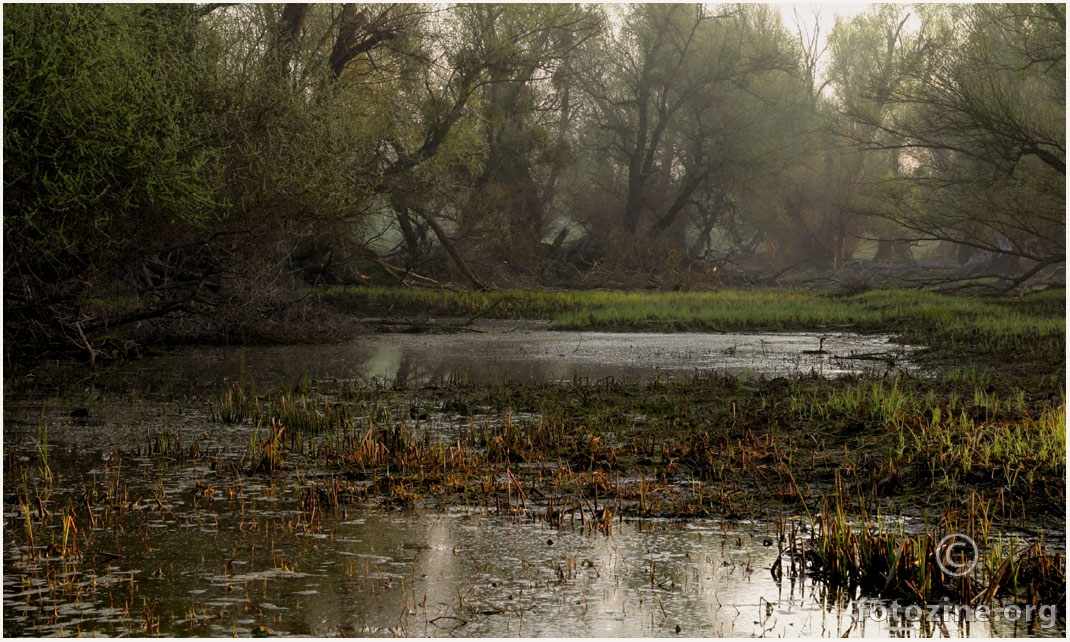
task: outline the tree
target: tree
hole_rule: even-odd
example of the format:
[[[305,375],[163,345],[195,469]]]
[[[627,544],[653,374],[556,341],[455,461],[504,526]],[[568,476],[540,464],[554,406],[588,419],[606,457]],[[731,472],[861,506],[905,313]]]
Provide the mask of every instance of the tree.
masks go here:
[[[488,153],[467,212],[479,212],[478,220],[468,222],[466,227],[477,225],[492,230],[497,238],[489,238],[487,245],[499,245],[502,255],[517,259],[519,253],[529,260],[548,230],[548,210],[558,178],[568,159],[566,135],[571,112],[569,95],[575,82],[571,62],[576,51],[602,30],[601,16],[592,9],[575,5],[474,5],[468,8],[469,31],[489,57],[497,60],[489,70],[488,81],[481,91],[482,125]]]
[[[838,22],[829,37],[831,57],[828,74],[833,91],[834,114],[831,125],[838,139],[837,165],[840,169],[841,188],[853,197],[842,202],[841,228],[878,245],[873,259],[881,263],[910,259],[909,242],[911,238],[904,229],[880,216],[868,216],[866,196],[872,193],[868,188],[877,182],[899,176],[901,169],[901,159],[895,149],[898,140],[883,125],[893,118],[898,107],[892,100],[893,95],[905,81],[904,71],[914,65],[921,54],[923,38],[907,25],[914,16],[911,8],[895,5],[881,5],[846,22]]]
[[[541,184],[537,177],[540,164],[554,165],[547,129],[553,122],[542,115],[554,100],[552,86],[562,81],[563,62],[569,52],[598,30],[600,22],[592,11],[569,6],[515,5],[463,5],[428,16],[418,56],[424,62],[399,81],[391,107],[396,115],[392,134],[383,138],[380,190],[394,211],[409,265],[430,251],[424,230],[429,230],[455,266],[472,284],[484,285],[469,267],[457,242],[479,245],[480,253],[514,257],[508,247],[529,249],[540,241],[545,223],[543,214],[554,180]]]
[[[861,211],[892,221],[914,239],[936,241],[960,247],[959,260],[978,258],[1010,287],[1044,268],[1065,261],[1065,8],[1057,5],[973,5],[958,7],[920,7],[920,24],[912,57],[893,70],[893,83],[860,83],[858,97],[847,112],[851,125],[874,133],[871,138],[855,137],[861,151],[865,154],[892,158],[899,170],[877,181]],[[884,112],[857,108],[879,102]]]
[[[332,75],[349,67],[355,57],[330,59],[333,42],[353,38],[352,15],[341,7],[178,5],[26,5],[9,10],[5,24],[5,345],[8,350],[79,347],[92,359],[121,344],[118,330],[183,334],[261,332],[266,317],[302,312],[292,305],[295,247],[307,236],[355,229],[364,215],[374,186],[363,164],[375,148],[354,106],[345,102]]]
[[[156,317],[193,306],[214,278],[214,268],[188,249],[192,232],[212,222],[220,169],[217,156],[203,144],[204,111],[191,87],[210,84],[174,45],[186,46],[197,17],[191,7],[162,10],[95,5],[20,5],[8,10],[4,25],[4,124],[5,347],[37,350],[43,345],[77,345],[97,355],[88,337],[101,329]]]
[[[587,128],[585,145],[614,164],[590,179],[604,194],[600,201],[617,204],[611,211],[603,207],[586,221],[599,236],[631,239],[622,251],[631,254],[655,247],[668,233],[670,245],[686,252],[694,215],[704,221],[698,227],[708,235],[717,214],[710,209],[740,202],[747,187],[757,185],[756,176],[771,177],[782,163],[791,123],[799,97],[798,66],[787,44],[788,35],[768,8],[753,6],[730,7],[713,12],[701,5],[636,5],[626,15],[620,32],[600,55],[602,61],[584,81],[589,106],[583,125]]]

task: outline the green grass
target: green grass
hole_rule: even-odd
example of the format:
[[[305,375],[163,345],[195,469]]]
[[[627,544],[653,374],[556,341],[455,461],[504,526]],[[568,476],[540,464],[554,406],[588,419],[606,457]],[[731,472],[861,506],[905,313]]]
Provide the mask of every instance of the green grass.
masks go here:
[[[555,327],[566,329],[618,328],[670,325],[709,330],[818,327],[831,325],[854,326],[863,331],[884,330],[913,320],[946,331],[975,329],[989,336],[1063,333],[1065,326],[1065,291],[1050,289],[1021,298],[966,298],[918,290],[884,290],[848,297],[834,297],[783,289],[726,290],[702,292],[635,292],[595,290],[553,292],[504,290],[491,292],[363,287],[329,289],[328,300],[369,316],[397,314],[468,317],[482,314],[494,318],[524,318],[553,320]]]
[[[579,309],[559,312],[554,318],[555,327],[575,329],[654,325],[678,326],[709,330],[760,328],[772,329],[872,323],[879,320],[878,314],[836,300],[785,290],[731,290],[715,292],[665,293],[629,292],[602,292],[595,296],[586,297]]]
[[[1035,478],[1065,477],[1066,455],[1065,410],[1064,406],[1043,409],[1040,416],[1003,419],[977,419],[964,409],[957,413],[941,411],[937,406],[928,411],[932,419],[926,424],[922,422],[915,428],[908,428],[913,442],[913,449],[904,453],[906,460],[921,460],[927,463],[935,478],[948,481],[966,479],[982,480],[995,478],[1010,489],[1022,488],[1031,489]]]
[[[493,318],[523,318],[553,320],[555,327],[565,329],[612,328],[656,323],[669,323],[713,330],[760,326],[793,326],[820,324],[844,324],[879,321],[880,316],[840,300],[787,290],[729,290],[713,292],[633,292],[598,290],[548,291],[523,291],[511,290],[488,292],[437,290],[417,288],[337,288],[328,291],[328,299],[336,303],[343,303],[352,311],[361,311],[371,316],[395,314],[420,314],[463,317],[484,314]]]
[[[804,424],[813,434],[826,435],[839,440],[850,434],[862,435],[881,452],[879,476],[896,483],[908,484],[922,483],[953,495],[964,486],[996,492],[1012,492],[1038,504],[1042,500],[1051,507],[1065,501],[1056,484],[1065,478],[1066,461],[1065,434],[1065,400],[1061,394],[1034,395],[1015,387],[998,392],[993,386],[971,387],[958,379],[904,379],[890,380],[852,380],[807,389],[799,383],[787,398],[788,422]]]
[[[545,291],[505,291],[483,292],[468,290],[450,290],[419,288],[349,287],[328,289],[326,293],[327,300],[349,311],[367,316],[422,315],[452,317],[471,317],[482,313],[492,318],[516,318],[549,319],[561,311],[578,308],[585,304],[586,291],[561,292]]]

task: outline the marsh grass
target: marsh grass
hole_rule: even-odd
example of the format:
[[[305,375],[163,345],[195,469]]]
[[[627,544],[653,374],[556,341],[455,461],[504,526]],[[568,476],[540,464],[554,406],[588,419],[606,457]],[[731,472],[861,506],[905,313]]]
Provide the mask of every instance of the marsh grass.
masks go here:
[[[945,491],[962,482],[1023,494],[1031,500],[1035,499],[1052,509],[1066,499],[1060,488],[1066,467],[1065,406],[1061,391],[1056,395],[1029,395],[1019,387],[1000,392],[990,386],[982,388],[961,385],[960,381],[904,379],[874,381],[862,379],[791,394],[789,413],[812,426],[854,434],[890,449],[884,451],[886,473],[896,471],[889,481],[902,482],[924,476]]]
[[[250,416],[255,408],[256,397],[255,390],[246,390],[245,386],[238,383],[234,383],[218,394],[213,396],[210,402],[210,415],[216,420],[227,425],[241,424]]]
[[[1017,390],[1003,394],[904,378],[875,381],[863,378],[834,383],[816,378],[772,381],[711,377],[645,384],[472,387],[465,390],[468,428],[450,442],[432,438],[410,408],[457,409],[454,389],[405,398],[381,387],[306,393],[306,402],[288,405],[286,419],[306,427],[296,440],[278,416],[250,445],[247,472],[272,475],[292,465],[325,471],[301,495],[308,520],[352,502],[404,507],[457,504],[482,506],[485,511],[560,526],[565,519],[577,520],[586,533],[608,532],[612,518],[626,516],[754,518],[786,511],[810,515],[810,539],[792,538],[786,553],[790,573],[809,573],[836,589],[921,603],[943,600],[1052,600],[1066,581],[1063,555],[999,535],[1009,525],[1028,526],[1045,511],[1065,507],[1065,406],[1036,403]],[[961,580],[938,567],[944,535],[957,532],[970,534],[984,551],[976,574]],[[886,512],[908,500],[913,506],[943,515],[928,531],[906,533],[899,523],[880,518],[881,498]],[[322,423],[326,408],[352,406],[350,420]]]
[[[251,435],[249,452],[247,456],[251,463],[252,474],[271,473],[284,469],[286,458],[286,449],[283,437],[287,426],[273,419],[268,429],[263,433],[259,428]]]
[[[805,573],[818,577],[835,589],[888,599],[899,599],[918,604],[934,604],[946,599],[962,604],[988,604],[999,598],[1030,604],[1063,604],[1066,596],[1065,556],[1049,550],[1041,542],[1023,543],[1018,539],[991,535],[993,530],[986,511],[973,511],[963,518],[956,513],[946,513],[937,525],[922,533],[907,534],[900,524],[870,517],[864,513],[853,523],[838,497],[826,500],[824,508],[811,525],[811,536],[806,541],[793,535],[788,549],[782,556],[789,560],[790,573],[796,576]],[[952,545],[966,534],[977,544],[979,556],[971,571],[972,551],[959,560]]]
[[[850,378],[834,382],[815,377],[771,380],[710,376],[645,384],[587,383],[452,387],[400,395],[393,389],[350,386],[299,395],[286,391],[267,396],[257,424],[285,426],[287,451],[307,460],[305,466],[403,476],[443,502],[450,497],[479,497],[464,487],[486,473],[520,467],[554,472],[538,481],[548,490],[606,491],[605,479],[627,479],[611,484],[622,514],[679,516],[728,514],[741,517],[780,506],[817,511],[816,501],[842,478],[874,500],[904,496],[965,496],[974,491],[999,498],[1002,516],[1055,514],[1065,502],[1065,404],[1034,399],[1016,387],[1004,393],[933,380]],[[448,416],[455,438],[431,437],[430,426]],[[264,461],[262,446],[249,456]],[[494,489],[478,481],[491,498]]]
[[[852,326],[864,331],[884,331],[890,328],[904,328],[907,322],[953,337],[962,332],[961,340],[979,334],[997,343],[1017,337],[1053,335],[1065,327],[1065,290],[1051,289],[1033,293],[1019,299],[1002,297],[961,297],[920,290],[881,290],[848,297],[827,296],[786,289],[721,290],[701,292],[667,292],[594,290],[548,291],[509,290],[485,292],[400,288],[361,287],[328,289],[327,299],[347,309],[367,316],[401,314],[466,317],[484,314],[493,318],[553,319],[555,327],[574,329],[608,329],[665,325],[710,330],[817,328],[825,326]]]
[[[343,430],[352,424],[353,419],[347,406],[333,402],[328,396],[311,393],[289,393],[283,392],[273,399],[266,409],[258,404],[255,411],[257,423],[276,422],[295,432],[322,432],[332,430]]]
[[[52,469],[50,465],[50,453],[49,446],[48,429],[44,421],[44,411],[38,425],[38,432],[36,438],[31,438],[37,450],[39,463],[38,471],[42,479],[46,485],[50,485],[54,482],[54,477]]]

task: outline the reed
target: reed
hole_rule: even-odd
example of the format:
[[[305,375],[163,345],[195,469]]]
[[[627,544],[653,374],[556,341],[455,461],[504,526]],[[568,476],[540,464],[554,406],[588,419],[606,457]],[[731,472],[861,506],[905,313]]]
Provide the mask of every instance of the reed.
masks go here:
[[[1049,551],[1039,541],[1026,546],[999,537],[990,540],[991,526],[984,518],[973,514],[967,522],[945,517],[940,524],[922,533],[906,534],[901,526],[863,515],[853,524],[840,500],[827,498],[823,510],[813,521],[809,539],[793,537],[783,556],[787,556],[791,575],[807,574],[818,578],[833,588],[844,592],[920,604],[933,604],[945,599],[961,604],[990,603],[998,598],[1033,604],[1062,604],[1065,600],[1065,558],[1062,553]],[[971,559],[957,559],[955,544],[966,534],[977,544],[980,557],[969,573]]]
[[[258,428],[251,436],[249,455],[252,463],[251,470],[253,474],[270,473],[280,470],[285,466],[285,444],[283,438],[286,428],[285,424],[272,419],[269,430],[264,436]]]
[[[210,400],[210,413],[213,419],[227,425],[234,425],[243,423],[252,413],[255,408],[256,392],[247,392],[243,385],[235,383]]]
[[[47,485],[51,485],[54,481],[54,477],[49,458],[50,453],[49,448],[48,429],[44,421],[44,411],[42,408],[42,416],[38,423],[38,427],[37,438],[30,438],[34,444],[38,454],[38,471],[42,479]]]
[[[412,393],[351,384],[322,392],[323,386],[309,386],[303,395],[280,391],[258,421],[286,426],[285,452],[309,468],[337,467],[402,477],[426,494],[448,493],[467,503],[475,496],[465,479],[475,483],[474,470],[500,472],[519,463],[534,470],[568,471],[565,475],[534,476],[548,493],[557,489],[591,490],[578,477],[581,472],[613,477],[634,473],[636,480],[616,485],[622,514],[701,515],[724,510],[738,516],[784,504],[810,512],[836,478],[875,495],[951,496],[978,491],[990,498],[1002,492],[1000,513],[1005,517],[1055,509],[1064,502],[1058,481],[1065,478],[1064,407],[1026,397],[1019,388],[976,390],[958,380],[854,377],[835,382],[811,377],[771,381],[700,375],[689,379],[636,384],[575,382],[563,385],[462,386]],[[453,444],[431,438],[431,424],[440,421],[468,423]],[[269,439],[252,445],[249,460],[260,462]],[[455,417],[426,422],[419,417],[428,412]]]
[[[281,393],[266,409],[256,408],[256,422],[272,421],[282,423],[295,433],[319,433],[344,429],[353,424],[353,418],[347,405],[332,402],[325,395]]]

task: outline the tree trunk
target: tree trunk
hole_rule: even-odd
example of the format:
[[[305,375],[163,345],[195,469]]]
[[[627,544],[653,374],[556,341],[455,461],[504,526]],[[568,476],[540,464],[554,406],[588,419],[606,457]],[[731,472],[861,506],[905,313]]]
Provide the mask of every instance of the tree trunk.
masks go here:
[[[285,5],[276,25],[275,36],[266,56],[267,70],[269,77],[277,80],[288,77],[290,73],[290,66],[294,58],[309,9],[310,5],[306,3],[290,3]]]
[[[416,212],[425,220],[435,233],[440,242],[463,275],[477,287],[482,290],[488,289],[486,285],[475,275],[467,265],[443,229],[433,217],[430,213],[417,209]]]
[[[699,187],[711,171],[707,168],[697,175],[686,180],[676,198],[667,211],[651,228],[648,234],[648,238],[652,240],[656,238],[672,225],[678,215],[688,203],[695,190]]]
[[[397,29],[387,25],[389,8],[385,10],[369,23],[367,8],[358,8],[358,4],[346,3],[343,8],[339,27],[329,59],[329,66],[332,82],[337,81],[348,63],[360,55],[372,50],[380,44],[397,37]]]

